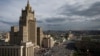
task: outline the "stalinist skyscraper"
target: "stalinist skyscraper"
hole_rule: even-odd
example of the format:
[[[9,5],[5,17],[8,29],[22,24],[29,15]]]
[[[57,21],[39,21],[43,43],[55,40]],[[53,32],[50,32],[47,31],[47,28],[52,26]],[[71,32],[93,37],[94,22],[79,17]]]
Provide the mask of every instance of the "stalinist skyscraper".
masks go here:
[[[1,45],[0,48],[0,56],[34,56],[34,50],[37,46],[37,29],[36,20],[34,12],[31,7],[29,3],[29,0],[27,2],[27,4],[24,10],[22,10],[22,13],[20,17],[19,23],[19,27],[12,26],[11,28],[10,35],[10,40],[9,44],[5,45]]]
[[[21,41],[25,42],[32,41],[32,43],[37,44],[37,32],[36,19],[34,15],[34,11],[32,11],[32,9],[29,3],[29,0],[28,0],[27,5],[25,8],[25,10],[22,10],[22,16],[20,17],[19,26],[19,36]]]
[[[16,27],[12,27],[12,30],[11,30],[11,42],[10,43],[12,43],[12,44],[19,44],[22,43],[22,42],[25,43],[25,42],[29,42],[29,41],[35,44],[35,45],[37,45],[37,25],[36,25],[36,18],[35,18],[35,14],[34,11],[32,10],[32,7],[30,6],[30,4],[29,4],[29,0],[27,1],[27,4],[24,10],[22,9],[22,13],[20,17],[20,20],[19,20],[19,31],[17,32],[18,34],[16,35],[16,33],[12,31],[16,31]],[[15,29],[15,30],[14,30]],[[15,36],[14,35],[15,35]],[[17,36],[17,37],[16,36]],[[15,37],[16,37],[16,38]],[[15,40],[14,39],[15,39]]]

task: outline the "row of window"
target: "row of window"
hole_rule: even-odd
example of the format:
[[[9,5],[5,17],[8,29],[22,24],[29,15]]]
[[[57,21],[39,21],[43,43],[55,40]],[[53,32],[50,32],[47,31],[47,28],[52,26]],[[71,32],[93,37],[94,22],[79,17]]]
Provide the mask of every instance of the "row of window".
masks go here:
[[[19,56],[19,49],[13,48],[0,48],[0,56]]]

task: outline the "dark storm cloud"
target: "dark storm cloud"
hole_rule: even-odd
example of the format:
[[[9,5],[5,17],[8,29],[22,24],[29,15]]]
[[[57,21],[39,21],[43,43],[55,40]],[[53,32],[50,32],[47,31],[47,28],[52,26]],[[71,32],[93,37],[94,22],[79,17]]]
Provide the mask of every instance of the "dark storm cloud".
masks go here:
[[[98,3],[93,4],[90,8],[86,10],[73,12],[73,14],[76,13],[74,14],[85,16],[91,16],[100,15],[100,2],[96,2]]]
[[[11,26],[14,25],[18,25],[18,22],[11,22],[0,20],[0,22]]]
[[[12,25],[18,25],[18,22],[10,22],[6,20],[3,20],[7,18],[0,16],[0,22],[5,24]]]
[[[66,18],[55,18],[51,17],[53,18],[49,18],[45,20],[46,22],[51,23],[59,23],[67,21],[66,20]]]
[[[0,21],[0,22],[10,25],[15,25],[19,23],[16,22],[10,22],[4,21]]]
[[[37,23],[43,23],[43,21],[41,20],[37,20]]]
[[[45,25],[48,30],[66,30],[66,26],[65,28],[64,25],[67,26],[64,24],[47,24]]]
[[[66,7],[67,6],[61,7],[63,8],[63,12],[61,12],[61,14],[66,15],[76,15],[85,16],[92,17],[90,16],[100,15],[100,2],[97,2],[95,3],[88,8],[88,9],[80,11],[77,9],[81,8],[81,6],[75,7],[70,6]],[[66,12],[69,11],[69,13]]]
[[[62,26],[62,24],[46,24],[46,26],[53,26],[51,27],[55,26],[53,27],[58,26]]]
[[[100,17],[96,16],[99,15],[100,15],[100,1],[98,0],[58,0],[60,1],[56,0],[50,0],[49,4],[48,1],[49,0],[31,0],[30,3],[33,9],[34,10],[35,10],[37,18],[37,25],[41,27],[43,27],[44,31],[45,29],[49,30],[48,29],[60,30],[73,29],[71,30],[76,29],[78,30],[79,29],[85,30],[84,29],[86,30],[89,29],[87,30],[92,29],[96,29],[100,28],[99,25],[100,27],[99,23],[100,25],[99,21],[100,23]],[[18,0],[14,1],[16,0],[5,1],[1,0],[0,3],[1,10],[0,11],[0,16],[2,16],[0,19],[1,24],[0,27],[3,27],[4,25],[7,26],[7,25],[9,26],[18,24],[19,23],[15,21],[18,21],[20,14],[21,8],[24,8],[25,4],[26,6],[26,1],[22,0]],[[98,18],[94,18],[94,16],[96,17]],[[7,18],[4,18],[2,17],[6,17]]]

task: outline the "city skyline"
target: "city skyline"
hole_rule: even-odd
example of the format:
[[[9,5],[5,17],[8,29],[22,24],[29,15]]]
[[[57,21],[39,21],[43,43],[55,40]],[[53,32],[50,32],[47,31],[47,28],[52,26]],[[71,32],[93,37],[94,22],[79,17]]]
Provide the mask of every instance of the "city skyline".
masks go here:
[[[35,1],[29,0],[15,0],[17,1],[10,0],[8,1],[2,1],[2,3],[0,2],[1,9],[0,12],[1,12],[0,15],[0,56],[78,56],[76,55],[83,56],[100,56],[99,46],[100,42],[100,32],[99,27],[100,29],[99,22],[99,4],[98,0],[93,1],[87,0],[89,1],[84,0],[80,1],[80,0],[77,1],[73,0],[58,0],[60,1],[54,0],[50,0],[49,2],[46,0],[33,0]],[[26,6],[22,5],[22,3],[24,4],[25,1],[25,5]],[[70,2],[68,3],[66,5],[66,2]],[[22,7],[21,9],[19,8]],[[44,30],[49,30],[47,31]],[[65,30],[63,31],[60,30]],[[18,20],[17,18],[18,16]]]
[[[99,23],[100,19],[99,15],[100,15],[99,11],[100,3],[99,5],[100,1],[98,0],[91,0],[93,1],[89,0],[88,1],[86,0],[80,0],[82,1],[78,0],[77,1],[73,0],[58,0],[60,1],[56,0],[50,0],[49,2],[46,0],[30,0],[30,5],[31,3],[32,7],[35,11],[36,17],[38,23],[38,27],[39,26],[46,30],[68,30],[66,29],[71,30],[100,30],[100,26]],[[17,1],[9,0],[10,1],[6,0],[4,1],[0,1],[0,6],[1,8],[0,13],[1,11],[0,16],[0,28],[1,26],[0,30],[9,30],[10,28],[10,26],[14,25],[18,25],[19,17],[21,15],[21,11],[19,11],[23,9],[22,8],[24,9],[25,4],[26,6],[26,1],[28,0],[15,0]]]

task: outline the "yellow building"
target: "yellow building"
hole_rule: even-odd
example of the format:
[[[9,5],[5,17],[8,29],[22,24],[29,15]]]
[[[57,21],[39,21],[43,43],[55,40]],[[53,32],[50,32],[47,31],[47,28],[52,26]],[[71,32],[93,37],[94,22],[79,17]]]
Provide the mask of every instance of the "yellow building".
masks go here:
[[[45,35],[45,38],[44,36],[42,44],[44,48],[52,48],[53,47],[55,42],[53,38],[49,35]]]

